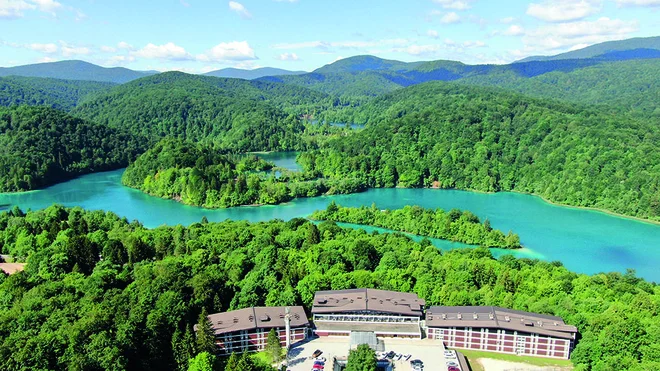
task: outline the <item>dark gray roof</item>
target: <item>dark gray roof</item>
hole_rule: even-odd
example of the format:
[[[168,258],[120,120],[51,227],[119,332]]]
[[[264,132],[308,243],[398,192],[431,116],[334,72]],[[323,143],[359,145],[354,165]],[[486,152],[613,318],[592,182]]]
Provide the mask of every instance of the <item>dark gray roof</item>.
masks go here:
[[[442,328],[451,327],[475,327],[492,328],[531,333],[568,339],[574,339],[577,332],[577,327],[565,324],[562,318],[555,316],[534,313],[497,307],[485,306],[432,306],[426,311],[426,326]]]
[[[316,292],[314,298],[312,313],[317,314],[354,312],[372,311],[371,312],[395,314],[421,317],[423,314],[423,309],[425,305],[425,301],[419,298],[416,294],[363,288],[359,289],[320,291]]]
[[[215,335],[237,331],[261,328],[266,329],[281,327],[285,327],[285,307],[253,307],[227,312],[212,314],[208,316],[210,322]],[[291,306],[290,309],[290,324],[291,328],[302,327],[310,325],[302,306]]]

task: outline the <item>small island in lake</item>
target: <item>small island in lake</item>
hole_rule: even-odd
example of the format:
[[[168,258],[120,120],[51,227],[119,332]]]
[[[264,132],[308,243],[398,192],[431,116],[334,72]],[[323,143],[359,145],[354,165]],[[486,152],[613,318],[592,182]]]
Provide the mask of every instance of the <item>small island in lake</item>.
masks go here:
[[[406,206],[400,209],[392,210],[380,210],[373,205],[369,207],[350,208],[337,205],[333,201],[325,211],[315,211],[309,219],[374,226],[422,236],[494,248],[513,249],[522,248],[519,236],[510,231],[505,235],[502,231],[492,228],[487,218],[482,224],[477,216],[470,212],[456,209],[446,212],[440,209],[433,210],[415,206]]]

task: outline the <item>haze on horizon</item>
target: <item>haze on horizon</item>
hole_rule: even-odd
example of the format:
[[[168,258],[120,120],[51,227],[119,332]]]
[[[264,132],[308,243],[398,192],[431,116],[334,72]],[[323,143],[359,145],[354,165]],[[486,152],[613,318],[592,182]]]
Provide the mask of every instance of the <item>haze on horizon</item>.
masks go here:
[[[92,2],[80,0],[0,0],[0,67],[61,60],[78,59],[108,67],[120,66],[138,70],[179,70],[192,73],[201,73],[227,67],[250,69],[267,66],[293,70],[311,70],[345,57],[368,54],[388,59],[407,61],[447,59],[473,64],[486,63],[507,63],[533,55],[550,55],[577,49],[600,42],[660,35],[660,0],[562,0],[508,1],[507,6],[483,0],[416,0],[381,2],[374,1],[250,0],[225,1],[181,0],[155,6],[123,0],[112,2]]]

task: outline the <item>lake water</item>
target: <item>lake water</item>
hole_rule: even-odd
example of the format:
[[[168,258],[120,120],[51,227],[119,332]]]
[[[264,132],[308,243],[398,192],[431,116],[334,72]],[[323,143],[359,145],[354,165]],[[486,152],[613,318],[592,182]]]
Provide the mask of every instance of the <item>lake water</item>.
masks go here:
[[[626,268],[636,269],[638,276],[660,283],[660,226],[605,214],[601,212],[551,205],[537,197],[513,193],[486,194],[452,190],[422,189],[374,189],[358,194],[301,199],[283,205],[210,210],[183,205],[173,201],[152,197],[121,185],[122,170],[88,175],[38,191],[15,194],[0,194],[0,204],[19,205],[23,210],[44,208],[54,203],[91,209],[109,210],[130,220],[137,219],[147,227],[182,224],[187,225],[199,221],[205,215],[211,222],[231,219],[255,221],[264,221],[276,218],[287,220],[310,215],[314,210],[323,209],[333,200],[344,206],[368,206],[374,203],[381,209],[402,207],[406,205],[419,205],[427,208],[458,209],[470,210],[481,218],[488,218],[494,228],[518,233],[525,248],[516,252],[493,250],[495,256],[506,253],[551,261],[559,260],[568,268],[576,272],[591,273],[615,271],[625,272]],[[460,248],[464,245],[433,239],[434,244],[441,248]]]
[[[302,171],[301,167],[296,161],[296,157],[299,152],[270,152],[266,153],[253,153],[263,159],[274,163],[278,167],[293,171]]]

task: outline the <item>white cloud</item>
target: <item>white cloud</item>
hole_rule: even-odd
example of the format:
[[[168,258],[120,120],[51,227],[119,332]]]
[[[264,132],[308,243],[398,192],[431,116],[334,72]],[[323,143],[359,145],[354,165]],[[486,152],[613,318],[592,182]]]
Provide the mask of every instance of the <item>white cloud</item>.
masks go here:
[[[524,34],[525,32],[524,28],[522,26],[513,24],[515,25],[513,25],[509,26],[506,30],[502,32],[503,35],[512,36],[520,36]]]
[[[242,18],[246,19],[250,19],[252,17],[251,15],[245,7],[240,3],[234,1],[230,1],[229,4],[229,8],[233,11],[239,14]]]
[[[56,53],[58,51],[58,47],[57,45],[53,43],[44,44],[36,43],[35,43],[25,46],[29,49],[43,53],[50,54]]]
[[[55,11],[62,6],[59,2],[52,0],[31,0],[37,7],[40,11],[48,13],[54,14]]]
[[[461,18],[458,14],[454,12],[451,12],[446,14],[441,17],[440,21],[445,24],[450,24],[459,22]]]
[[[273,1],[280,2],[285,2],[294,3],[298,1],[299,0],[275,0]]]
[[[660,7],[660,0],[616,0],[617,4],[620,6],[633,6],[654,7]]]
[[[325,49],[330,47],[329,43],[321,41],[309,41],[311,42],[288,43],[282,43],[273,45],[273,48],[278,49],[297,49],[314,48],[318,48]]]
[[[81,21],[87,18],[87,15],[81,11],[77,9],[72,10],[75,12],[75,18],[74,16],[75,21]]]
[[[138,51],[130,52],[135,56],[145,58],[153,59],[176,60],[180,61],[183,60],[191,60],[193,58],[184,48],[173,43],[171,42],[161,45],[157,45],[150,43]]]
[[[295,53],[283,53],[276,57],[276,59],[283,61],[296,61],[300,60],[299,56]]]
[[[250,70],[258,68],[261,68],[262,66],[257,64],[252,60],[248,60],[244,61],[241,61],[233,63],[234,68]]]
[[[123,41],[122,41],[117,44],[117,48],[127,50],[134,50],[134,47],[130,44],[127,43]]]
[[[441,5],[444,9],[465,10],[469,9],[470,7],[469,3],[467,3],[471,0],[464,1],[460,0],[433,0],[433,2]]]
[[[513,17],[505,17],[500,19],[500,23],[509,24],[515,21],[515,18]]]
[[[463,42],[462,46],[465,48],[477,48],[484,47],[487,45],[482,41],[476,40],[478,41],[467,41]]]
[[[411,55],[417,56],[421,55],[425,55],[432,54],[440,50],[440,46],[435,44],[430,44],[428,45],[411,45],[406,48],[402,49],[396,49],[393,51],[403,51]]]
[[[568,49],[577,45],[588,45],[608,41],[625,39],[632,33],[639,29],[639,25],[637,21],[626,21],[602,17],[595,21],[581,21],[558,24],[546,25],[531,31],[526,32],[523,41],[526,47],[526,51],[551,51],[559,49]]]
[[[579,20],[600,11],[601,0],[570,0],[548,1],[547,0],[542,3],[531,3],[528,7],[527,14],[538,19],[549,22],[561,22]]]
[[[253,48],[249,45],[247,41],[232,41],[234,42],[221,43],[213,47],[206,53],[197,56],[197,60],[205,62],[236,61],[246,61],[258,59]]]
[[[116,52],[116,48],[110,46],[106,46],[104,45],[100,47],[100,49],[101,51],[107,53],[112,53]]]
[[[333,48],[350,49],[364,49],[385,46],[404,46],[410,43],[409,40],[401,38],[397,38],[393,39],[387,39],[367,41],[361,41],[351,40],[327,42],[329,41],[313,41],[293,43],[282,43],[273,45],[272,48],[277,49],[298,49],[315,48],[325,50]]]
[[[63,41],[60,41],[60,50],[63,56],[65,57],[69,57],[79,55],[86,55],[90,54],[91,50],[89,48],[85,47],[77,46],[69,44]]]
[[[23,17],[23,11],[27,10],[31,10],[35,9],[35,6],[26,2],[22,0],[0,0],[0,19],[15,19]]]
[[[426,35],[432,38],[438,38],[439,36],[438,32],[435,30],[428,30]]]
[[[50,57],[43,57],[38,60],[38,63],[49,63],[57,61],[58,60]]]
[[[180,0],[180,4],[184,6],[185,7],[190,7],[190,4],[184,0]]]
[[[117,56],[113,56],[104,63],[104,65],[109,66],[120,66],[135,61],[135,57],[130,55],[115,55]]]
[[[5,19],[13,19],[22,18],[24,15],[23,11],[36,10],[55,16],[58,9],[62,8],[62,4],[53,0],[0,0],[0,20]]]

